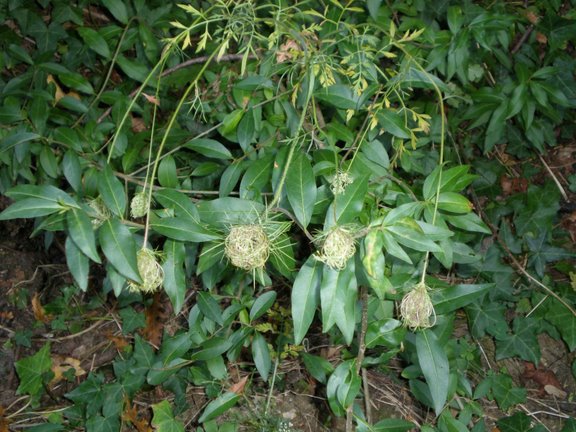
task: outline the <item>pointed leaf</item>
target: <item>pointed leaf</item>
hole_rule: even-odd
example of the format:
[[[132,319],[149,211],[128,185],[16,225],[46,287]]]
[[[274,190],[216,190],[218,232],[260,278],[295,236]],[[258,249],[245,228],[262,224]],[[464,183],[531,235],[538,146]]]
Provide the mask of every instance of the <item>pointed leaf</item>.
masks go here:
[[[199,423],[203,423],[218,417],[236,404],[241,396],[233,392],[227,392],[217,398],[209,403],[203,413],[199,419]]]
[[[96,249],[96,244],[94,232],[92,224],[89,218],[83,210],[75,209],[70,209],[67,213],[67,225],[69,234],[76,245],[85,255],[97,263],[102,263]]]
[[[16,371],[20,380],[20,383],[17,390],[17,394],[28,394],[32,396],[37,396],[43,388],[43,375],[51,370],[52,363],[50,355],[50,344],[46,343],[40,350],[33,355],[22,359],[16,362],[15,365]]]
[[[233,157],[231,153],[224,145],[217,141],[212,139],[194,139],[184,144],[185,147],[193,150],[207,157],[218,159],[232,159]]]
[[[257,298],[254,302],[250,310],[250,321],[257,319],[264,314],[271,308],[274,303],[276,299],[277,293],[274,291],[268,291]]]
[[[176,216],[180,216],[188,218],[194,221],[199,221],[199,216],[198,211],[191,199],[187,195],[172,189],[162,189],[154,192],[154,197],[164,208],[173,209]]]
[[[268,381],[268,377],[271,367],[271,358],[269,349],[267,343],[265,339],[260,333],[256,332],[253,336],[252,345],[252,353],[255,365],[260,375],[264,381]]]
[[[319,289],[321,278],[321,272],[323,265],[314,257],[310,256],[299,272],[294,282],[291,297],[292,311],[292,315],[294,326],[294,343],[299,344],[305,336],[313,320],[318,302]]]
[[[102,250],[108,260],[120,274],[139,283],[142,282],[137,265],[136,250],[136,245],[132,235],[127,227],[123,225],[117,218],[110,218],[105,221],[99,230],[99,238]]]
[[[447,400],[449,380],[449,365],[447,356],[445,351],[434,332],[428,329],[424,329],[416,334],[416,347],[419,364],[427,383],[433,403],[436,415],[440,414]]]
[[[116,216],[121,217],[123,216],[126,208],[127,202],[126,196],[122,184],[114,175],[110,167],[106,165],[106,168],[100,173],[98,183],[98,189],[102,198],[107,206]]]
[[[203,227],[198,223],[189,219],[180,217],[175,217],[159,218],[151,214],[150,221],[150,227],[155,231],[172,239],[187,242],[202,242],[219,239],[220,235],[212,232]]]
[[[78,286],[82,291],[86,292],[88,287],[89,266],[90,266],[88,257],[83,253],[80,250],[75,243],[70,237],[67,237],[65,243],[65,251],[67,266]]]
[[[317,195],[317,190],[312,165],[304,153],[298,153],[294,159],[286,177],[286,191],[289,202],[294,212],[294,215],[303,227],[306,228],[310,221]]]
[[[164,290],[168,296],[172,304],[175,314],[179,313],[183,306],[187,289],[186,282],[186,277],[184,269],[185,251],[185,245],[180,242],[167,239],[164,245],[164,252],[166,257],[162,266],[164,273],[164,283],[163,281]]]

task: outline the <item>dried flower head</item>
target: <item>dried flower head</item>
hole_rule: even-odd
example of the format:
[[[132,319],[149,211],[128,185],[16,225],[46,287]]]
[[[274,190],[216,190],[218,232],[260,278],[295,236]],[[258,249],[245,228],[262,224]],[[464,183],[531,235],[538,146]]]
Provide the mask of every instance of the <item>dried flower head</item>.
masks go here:
[[[262,226],[258,224],[252,224],[248,225],[241,225],[233,226],[230,231],[225,240],[225,254],[234,266],[246,270],[253,270],[264,267],[270,254],[270,241]]]
[[[137,254],[137,263],[138,269],[143,283],[140,284],[134,281],[128,281],[128,287],[130,291],[138,291],[146,293],[150,293],[154,292],[162,285],[164,278],[164,274],[163,269],[157,258],[157,254],[149,248],[141,248]]]
[[[92,210],[91,215],[91,222],[94,228],[97,228],[102,225],[105,221],[111,217],[111,212],[100,197],[88,201],[88,205]]]
[[[316,255],[318,259],[326,264],[334,270],[342,270],[345,268],[348,261],[355,253],[356,249],[354,239],[350,231],[342,227],[338,226],[328,232],[323,241],[322,245],[321,252]]]
[[[344,193],[347,187],[353,182],[353,178],[348,172],[344,171],[338,171],[335,175],[332,181],[331,186],[331,190],[335,196]]]
[[[405,325],[412,330],[431,327],[435,324],[436,318],[433,304],[428,293],[428,287],[422,282],[413,287],[411,291],[406,294],[403,298],[400,305],[400,314]]]
[[[130,207],[130,211],[132,218],[139,218],[144,216],[148,213],[147,197],[145,192],[142,191],[135,194],[131,201]]]

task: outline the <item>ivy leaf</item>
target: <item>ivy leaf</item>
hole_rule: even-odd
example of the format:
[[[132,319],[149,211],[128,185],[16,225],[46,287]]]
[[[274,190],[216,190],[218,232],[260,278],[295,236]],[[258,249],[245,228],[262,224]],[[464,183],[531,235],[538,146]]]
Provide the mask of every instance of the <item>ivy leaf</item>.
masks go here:
[[[424,329],[416,334],[416,347],[419,365],[422,370],[428,386],[436,414],[439,415],[442,410],[447,399],[449,382],[449,365],[447,356],[445,351],[434,332],[428,329]]]
[[[120,420],[119,416],[114,416],[104,417],[98,414],[99,415],[91,416],[86,422],[86,426],[87,430],[95,432],[115,432],[120,430]]]
[[[504,317],[506,309],[504,305],[496,302],[490,302],[486,297],[482,300],[478,300],[470,304],[465,309],[468,316],[470,331],[474,337],[479,338],[483,336],[487,333],[496,337],[501,336],[506,334],[508,330],[508,325]]]
[[[127,307],[120,310],[119,314],[122,320],[122,334],[126,335],[131,334],[134,330],[146,327],[146,321],[143,313],[135,311],[132,307]]]
[[[297,344],[301,343],[311,324],[318,304],[319,291],[323,264],[311,255],[306,262],[301,268],[294,282],[291,296],[292,312],[292,317],[294,325],[294,343]]]
[[[527,392],[525,388],[521,388],[515,387],[512,378],[507,375],[500,374],[500,375],[492,377],[492,394],[498,405],[503,411],[506,411],[514,405],[525,402]]]
[[[31,356],[15,362],[15,366],[20,382],[17,390],[17,394],[28,394],[32,396],[38,396],[43,388],[43,375],[51,370],[52,362],[50,355],[50,344],[46,343],[38,352]]]
[[[572,353],[576,348],[576,317],[563,305],[555,299],[550,298],[547,302],[548,303],[546,315],[545,313],[546,320],[550,321],[557,329]]]
[[[184,432],[184,425],[179,421],[177,421],[174,417],[170,403],[166,400],[163,400],[162,402],[152,405],[153,415],[152,421],[152,425],[155,426],[155,430],[159,432]]]
[[[518,356],[524,360],[537,364],[539,363],[541,354],[537,336],[540,325],[536,319],[530,318],[518,317],[514,319],[513,333],[498,337],[496,343],[496,359],[499,360],[511,357]]]
[[[500,419],[496,422],[500,431],[503,432],[524,432],[530,430],[531,423],[531,419],[524,412],[518,412],[513,415],[509,417],[505,417]]]
[[[294,212],[294,215],[303,227],[306,228],[310,221],[317,195],[317,190],[315,182],[314,173],[310,162],[304,153],[298,153],[295,157],[287,175],[286,182],[286,191],[289,202]]]

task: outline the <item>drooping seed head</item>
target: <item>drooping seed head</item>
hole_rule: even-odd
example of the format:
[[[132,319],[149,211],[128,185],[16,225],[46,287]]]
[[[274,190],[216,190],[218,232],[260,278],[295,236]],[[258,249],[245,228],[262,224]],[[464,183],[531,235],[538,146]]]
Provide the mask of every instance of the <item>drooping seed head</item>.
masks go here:
[[[352,176],[346,171],[338,171],[335,175],[332,181],[331,186],[331,190],[334,195],[339,195],[343,193],[346,189],[353,181]]]
[[[87,201],[88,206],[92,209],[91,217],[91,221],[93,228],[97,228],[102,225],[105,221],[111,217],[111,212],[100,197]]]
[[[435,323],[436,317],[433,304],[428,293],[428,289],[424,283],[420,283],[415,286],[403,298],[400,305],[400,315],[405,326],[413,330],[432,327]]]
[[[134,292],[138,291],[146,293],[153,293],[162,285],[164,278],[164,274],[163,269],[157,258],[157,254],[153,251],[147,248],[141,248],[137,254],[137,264],[139,273],[142,280],[141,284],[134,281],[129,281],[128,286],[129,290]]]
[[[354,255],[356,250],[354,238],[349,231],[341,227],[336,227],[329,232],[324,239],[322,246],[321,251],[316,257],[333,269],[339,271],[345,268],[349,259]]]
[[[259,224],[253,224],[249,225],[241,225],[233,226],[225,240],[225,254],[232,264],[236,267],[250,271],[264,267],[268,259],[270,252],[270,241],[264,229]]]

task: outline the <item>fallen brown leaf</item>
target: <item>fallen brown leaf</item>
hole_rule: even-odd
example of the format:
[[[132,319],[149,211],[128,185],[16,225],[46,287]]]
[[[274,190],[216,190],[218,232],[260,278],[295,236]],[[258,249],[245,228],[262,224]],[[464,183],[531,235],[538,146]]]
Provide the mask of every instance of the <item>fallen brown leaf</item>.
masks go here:
[[[125,408],[122,414],[122,420],[132,423],[138,432],[152,432],[153,430],[149,425],[148,421],[139,418],[137,409],[136,404],[132,405],[129,400],[125,397]]]
[[[165,323],[167,319],[166,311],[162,303],[161,293],[155,293],[153,301],[149,307],[147,307],[145,311],[146,325],[142,332],[143,337],[157,347],[161,342]]]
[[[562,388],[561,384],[553,371],[540,367],[536,368],[534,364],[526,362],[523,377],[533,381],[540,386],[539,393],[542,397],[545,394],[553,395],[557,397],[563,399],[568,395]]]
[[[235,393],[239,395],[243,393],[246,384],[248,379],[248,376],[244,376],[244,377],[240,379],[241,380],[234,384],[230,387],[229,391]]]
[[[50,382],[50,387],[52,387],[64,378],[64,374],[70,370],[74,368],[74,375],[78,377],[86,374],[86,372],[81,366],[81,361],[72,357],[65,357],[57,354],[52,356],[52,371],[54,374],[54,376]]]
[[[142,94],[147,101],[157,106],[161,106],[160,105],[159,99],[154,96],[149,95],[143,92],[142,93]]]
[[[46,314],[45,310],[40,301],[38,293],[35,293],[32,298],[31,301],[32,308],[35,319],[46,324],[52,320],[52,316],[47,314]]]
[[[5,419],[4,412],[5,412],[4,407],[0,406],[0,432],[9,432],[9,428],[8,427],[10,422],[9,421],[6,417]]]

